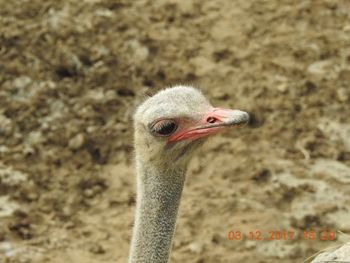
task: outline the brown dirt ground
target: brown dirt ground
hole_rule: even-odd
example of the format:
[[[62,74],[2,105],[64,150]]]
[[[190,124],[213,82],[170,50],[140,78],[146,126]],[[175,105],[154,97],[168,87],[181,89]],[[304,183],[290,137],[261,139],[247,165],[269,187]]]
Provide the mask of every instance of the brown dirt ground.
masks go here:
[[[132,144],[132,111],[146,94],[176,83],[189,83],[201,87],[215,105],[238,108],[254,113],[250,128],[228,132],[212,139],[191,163],[181,206],[171,262],[217,263],[222,262],[301,262],[320,249],[349,240],[348,236],[339,234],[336,241],[302,240],[303,231],[328,229],[350,233],[350,122],[350,3],[346,0],[265,0],[171,1],[83,0],[46,1],[34,0],[9,1],[0,0],[0,262],[32,263],[95,262],[126,262],[135,202]],[[227,235],[230,230],[247,232],[261,230],[265,236],[271,230],[295,230],[298,236],[288,241],[228,240]]]

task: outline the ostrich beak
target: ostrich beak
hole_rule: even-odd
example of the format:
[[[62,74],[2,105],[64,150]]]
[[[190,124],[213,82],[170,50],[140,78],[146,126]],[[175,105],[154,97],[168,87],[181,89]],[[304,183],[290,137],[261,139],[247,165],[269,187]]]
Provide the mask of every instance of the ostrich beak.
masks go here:
[[[243,111],[237,110],[226,109],[218,108],[212,108],[207,112],[205,113],[203,118],[196,124],[176,133],[169,137],[168,142],[174,142],[184,140],[186,139],[193,140],[207,136],[218,132],[223,130],[228,127],[239,127],[243,126],[248,123],[249,119],[249,114]]]

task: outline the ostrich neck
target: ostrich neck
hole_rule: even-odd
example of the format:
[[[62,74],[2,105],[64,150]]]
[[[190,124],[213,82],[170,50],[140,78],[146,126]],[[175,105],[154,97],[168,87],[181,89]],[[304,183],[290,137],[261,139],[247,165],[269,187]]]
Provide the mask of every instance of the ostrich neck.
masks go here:
[[[129,263],[168,263],[172,240],[174,233],[177,215],[185,178],[185,168],[161,168],[148,165],[137,160],[137,196],[135,222],[130,252]]]

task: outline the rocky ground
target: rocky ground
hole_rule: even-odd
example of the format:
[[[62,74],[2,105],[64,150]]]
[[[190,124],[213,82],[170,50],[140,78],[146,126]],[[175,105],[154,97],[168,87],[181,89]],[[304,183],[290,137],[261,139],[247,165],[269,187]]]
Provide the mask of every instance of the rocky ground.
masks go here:
[[[145,0],[134,1],[120,0],[49,1],[32,0],[8,1],[0,0],[0,263],[126,262],[135,203],[132,144],[132,114],[135,107],[148,94],[152,94],[161,88],[179,83],[198,85],[215,105],[238,108],[252,113],[253,121],[248,128],[226,133],[212,139],[191,163],[181,206],[171,262],[219,263],[246,262],[301,262],[322,249],[350,241],[350,139],[350,3],[346,0],[282,0],[155,1]],[[259,231],[266,237],[270,231],[294,231],[295,235],[291,240],[250,240],[248,233]],[[313,230],[319,232],[325,230],[328,238],[331,232],[340,231],[334,240],[304,240],[303,232]],[[240,231],[246,236],[241,240],[228,240],[229,231]]]

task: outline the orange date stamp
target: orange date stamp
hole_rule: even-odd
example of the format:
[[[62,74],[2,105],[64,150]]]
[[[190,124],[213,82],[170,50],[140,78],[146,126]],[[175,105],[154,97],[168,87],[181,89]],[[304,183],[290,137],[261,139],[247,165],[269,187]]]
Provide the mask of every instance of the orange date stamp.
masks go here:
[[[235,240],[237,241],[246,239],[249,240],[263,241],[282,240],[306,240],[313,241],[311,240],[328,241],[332,241],[336,240],[336,231],[328,230],[322,230],[318,231],[312,230],[306,230],[298,232],[294,230],[272,230],[264,231],[260,230],[248,231],[230,230],[227,236],[228,240]]]

